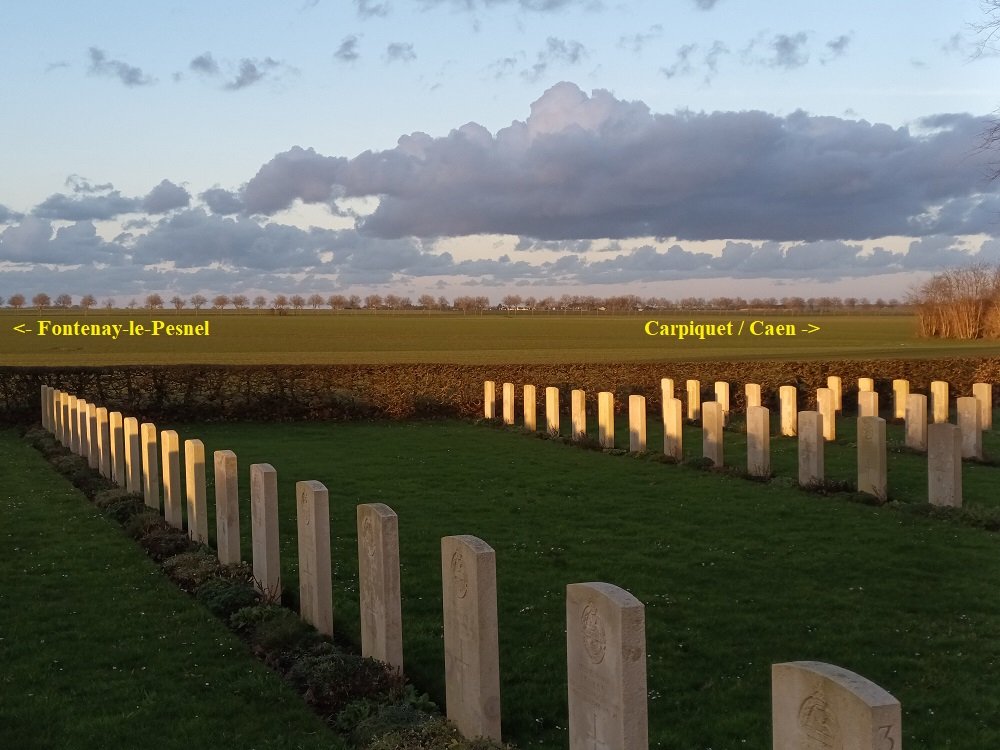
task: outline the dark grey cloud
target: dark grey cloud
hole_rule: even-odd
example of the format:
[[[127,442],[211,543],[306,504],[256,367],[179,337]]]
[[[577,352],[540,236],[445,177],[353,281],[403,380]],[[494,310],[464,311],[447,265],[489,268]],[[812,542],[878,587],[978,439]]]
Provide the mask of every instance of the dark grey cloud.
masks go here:
[[[272,214],[296,201],[326,202],[339,197],[378,196],[378,208],[359,225],[364,235],[387,238],[508,234],[550,240],[657,236],[685,239],[856,240],[894,235],[919,236],[942,233],[995,233],[988,204],[1000,186],[984,179],[990,155],[975,151],[987,120],[963,114],[942,116],[923,122],[921,131],[797,112],[782,117],[758,111],[654,114],[641,102],[623,101],[600,89],[588,96],[574,85],[561,82],[532,104],[530,117],[493,134],[472,122],[436,139],[420,132],[401,138],[396,148],[345,159],[296,148],[272,158],[246,185],[242,197],[249,213]]]
[[[220,188],[212,188],[203,192],[198,196],[209,208],[213,213],[221,215],[232,215],[243,212],[245,207],[242,201],[236,193]]]
[[[65,184],[74,194],[89,194],[102,193],[113,190],[113,183],[93,184],[86,178],[76,174],[72,174],[66,179]]]
[[[206,52],[192,59],[189,64],[189,68],[193,71],[202,74],[212,76],[219,75],[221,71],[218,64],[210,52]]]
[[[190,203],[191,196],[186,189],[173,183],[168,180],[164,179],[148,193],[142,201],[142,210],[152,214],[161,214],[175,209],[187,207]]]
[[[115,59],[109,59],[105,51],[96,47],[90,47],[88,51],[89,64],[88,71],[91,75],[103,76],[116,78],[127,87],[134,87],[148,85],[155,83],[155,79],[145,74],[140,68]]]
[[[117,189],[103,194],[87,194],[72,196],[58,193],[50,196],[35,207],[32,212],[35,216],[45,219],[71,221],[108,220],[120,215],[139,211],[142,207],[142,200],[123,196]]]
[[[416,55],[412,43],[394,42],[387,45],[384,56],[385,60],[391,62],[398,61],[405,62],[409,62],[416,59]]]
[[[16,212],[0,203],[0,224],[11,223],[15,221],[19,221],[24,215]]]
[[[353,62],[361,56],[358,50],[359,37],[355,35],[347,35],[341,42],[337,50],[333,53],[334,58],[343,62]]]
[[[0,234],[0,260],[22,263],[71,265],[86,262],[91,262],[112,264],[120,262],[125,255],[120,247],[106,242],[98,236],[93,223],[89,221],[80,221],[54,230],[50,221],[36,216],[26,216],[17,224],[6,228]]]

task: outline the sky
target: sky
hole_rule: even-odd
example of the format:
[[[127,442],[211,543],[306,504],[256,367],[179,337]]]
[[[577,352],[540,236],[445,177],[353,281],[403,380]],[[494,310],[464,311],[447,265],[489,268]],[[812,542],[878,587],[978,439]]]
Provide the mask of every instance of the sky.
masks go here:
[[[915,284],[942,269],[975,262],[1000,263],[1000,180],[988,179],[1000,156],[980,147],[1000,103],[1000,52],[977,27],[992,20],[978,0],[843,0],[837,4],[779,0],[338,0],[167,2],[37,0],[5,6],[0,88],[0,296],[41,293],[142,300],[146,295],[377,294],[540,298],[549,295],[904,297]]]

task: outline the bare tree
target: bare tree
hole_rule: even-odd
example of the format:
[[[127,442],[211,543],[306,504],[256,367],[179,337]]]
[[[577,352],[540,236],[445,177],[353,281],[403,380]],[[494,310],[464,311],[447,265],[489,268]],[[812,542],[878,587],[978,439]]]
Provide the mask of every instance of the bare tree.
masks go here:
[[[423,294],[418,299],[418,305],[423,308],[429,310],[433,309],[437,306],[433,295],[427,294]]]
[[[25,298],[23,294],[18,293],[10,296],[8,300],[8,305],[13,308],[17,310],[24,306],[25,302]]]
[[[223,309],[230,304],[230,300],[228,296],[223,294],[215,296],[212,301],[213,309],[219,310]]]
[[[85,312],[89,312],[90,309],[96,305],[96,298],[91,294],[87,294],[82,297],[79,304],[83,308]]]
[[[113,310],[115,308],[116,302],[114,298],[106,298],[103,303],[104,307],[109,311]]]
[[[326,299],[326,304],[333,310],[342,310],[347,304],[347,300],[345,296],[341,295],[331,295]]]
[[[926,337],[969,339],[992,338],[1000,336],[1000,266],[994,267],[981,264],[952,270],[935,275],[911,293],[908,301],[916,307],[919,335]]]
[[[267,303],[266,297],[262,295],[256,295],[253,301],[254,306],[258,311],[265,307]]]
[[[272,300],[272,306],[275,310],[282,311],[288,307],[289,301],[287,297],[282,294],[277,294]]]
[[[191,297],[190,301],[195,310],[200,310],[208,301],[206,297],[200,294],[196,294]]]
[[[292,307],[297,311],[299,311],[303,309],[306,303],[305,299],[302,295],[295,294],[290,297],[289,301]]]
[[[152,310],[162,309],[164,305],[164,302],[160,294],[154,293],[149,295],[145,299],[145,305],[147,309]]]
[[[174,306],[177,311],[180,311],[184,307],[186,303],[184,299],[178,295],[173,296],[169,302]]]
[[[990,52],[996,52],[1000,36],[1000,0],[982,0],[981,5],[985,18],[983,22],[976,24],[972,24],[973,29],[981,35],[976,56],[980,56]],[[992,151],[1000,148],[1000,118],[996,118],[983,133],[981,147],[983,151]],[[991,180],[1000,179],[1000,159],[991,162],[989,176]]]
[[[349,309],[356,309],[360,308],[361,304],[361,299],[358,295],[354,294],[349,296],[347,305]]]
[[[72,296],[68,294],[61,294],[56,297],[55,302],[55,306],[58,308],[66,309],[72,306]]]
[[[382,305],[383,301],[381,296],[376,294],[366,295],[364,302],[364,306],[368,309],[375,310]]]
[[[32,305],[37,307],[40,312],[44,308],[51,306],[51,300],[48,294],[42,293],[38,293],[32,297]]]
[[[324,300],[322,296],[318,293],[314,293],[309,296],[307,302],[310,307],[314,310],[318,310],[318,308],[324,304]]]
[[[248,299],[246,295],[240,294],[236,294],[231,299],[231,303],[237,311],[241,311],[247,307],[248,303]]]

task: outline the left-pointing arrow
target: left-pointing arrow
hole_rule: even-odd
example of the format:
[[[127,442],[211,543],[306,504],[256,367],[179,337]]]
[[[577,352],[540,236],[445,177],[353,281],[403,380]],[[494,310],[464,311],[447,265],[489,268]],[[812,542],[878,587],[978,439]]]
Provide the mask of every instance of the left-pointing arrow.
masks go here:
[[[32,332],[30,331],[32,330],[24,328],[26,324],[23,323],[13,327],[13,329],[23,334]]]

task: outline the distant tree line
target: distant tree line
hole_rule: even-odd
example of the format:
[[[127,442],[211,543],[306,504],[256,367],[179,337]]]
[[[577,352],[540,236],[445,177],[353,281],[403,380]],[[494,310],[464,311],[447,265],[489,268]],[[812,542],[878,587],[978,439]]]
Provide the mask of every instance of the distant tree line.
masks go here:
[[[649,310],[678,311],[786,311],[800,313],[829,313],[896,309],[902,305],[898,299],[843,298],[826,296],[805,298],[800,296],[755,298],[731,297],[687,297],[675,300],[659,297],[641,297],[634,295],[602,297],[564,294],[559,297],[549,296],[540,298],[510,294],[494,305],[487,296],[459,296],[450,301],[445,296],[420,295],[415,302],[408,296],[371,294],[366,296],[333,294],[325,297],[315,293],[307,297],[299,294],[249,297],[242,294],[229,295],[219,294],[210,299],[199,293],[186,298],[176,294],[166,302],[160,294],[154,293],[146,296],[141,303],[134,297],[121,306],[114,298],[106,298],[100,306],[106,309],[144,309],[153,311],[165,309],[168,305],[177,311],[209,309],[219,311],[226,309],[285,312],[312,309],[388,311],[415,310],[456,310],[466,313],[497,309],[512,311],[562,311],[629,312]],[[99,306],[95,295],[83,295],[75,304],[72,295],[60,294],[53,300],[48,294],[40,293],[32,296],[30,306],[39,310],[80,308],[86,311]],[[5,300],[0,296],[0,305],[15,309],[29,307],[24,294],[13,294]]]
[[[985,339],[1000,338],[1000,266],[976,265],[969,267],[949,270],[934,276],[912,292],[909,300],[916,312],[918,323],[918,334],[924,337],[966,339]]]

